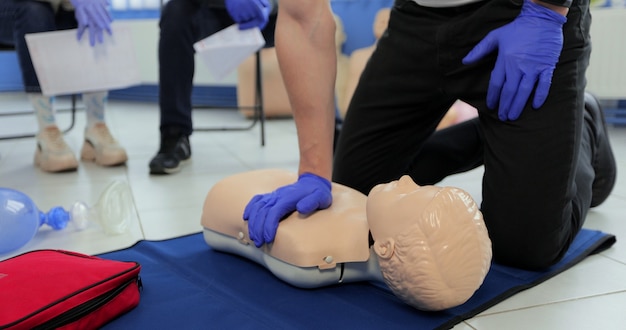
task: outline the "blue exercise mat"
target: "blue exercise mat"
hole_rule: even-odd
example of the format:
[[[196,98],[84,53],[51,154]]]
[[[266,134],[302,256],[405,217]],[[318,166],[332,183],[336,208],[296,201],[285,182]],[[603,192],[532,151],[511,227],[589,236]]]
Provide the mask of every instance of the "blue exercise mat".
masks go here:
[[[611,246],[615,241],[615,236],[598,231],[584,229],[580,232],[562,261],[549,269],[539,272],[526,271],[494,264],[481,287],[469,301],[458,307],[439,312],[423,312],[410,307],[394,296],[388,288],[366,282],[345,284],[315,289],[299,289],[279,280],[263,267],[249,260],[233,255],[215,251],[208,246],[200,233],[162,241],[141,241],[129,248],[100,255],[107,259],[138,262],[143,266],[140,274],[143,285],[140,304],[133,310],[108,324],[105,329],[296,329],[366,329],[370,328],[389,329],[444,329],[470,318],[518,292],[538,284],[571,267],[589,255],[599,252]]]

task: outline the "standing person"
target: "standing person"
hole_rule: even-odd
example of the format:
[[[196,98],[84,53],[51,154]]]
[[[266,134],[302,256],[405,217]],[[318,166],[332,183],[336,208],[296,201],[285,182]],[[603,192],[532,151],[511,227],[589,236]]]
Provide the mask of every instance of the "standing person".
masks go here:
[[[162,11],[160,22],[159,59],[159,95],[160,117],[160,148],[149,164],[150,174],[170,174],[180,171],[182,163],[191,157],[189,138],[193,131],[191,99],[195,64],[193,44],[237,22],[240,29],[261,28],[267,47],[273,46],[275,21],[275,14],[271,14],[272,9],[277,6],[265,0],[170,0],[165,5]]]
[[[388,30],[382,37],[364,71],[345,118],[334,159],[332,180],[366,193],[378,183],[387,182],[408,174],[420,185],[434,184],[447,176],[485,165],[481,207],[493,246],[494,260],[502,264],[529,269],[545,268],[559,261],[582,226],[589,209],[602,203],[612,191],[616,176],[616,167],[601,109],[596,99],[585,95],[585,74],[591,50],[589,34],[590,17],[588,0],[526,0],[517,2],[508,0],[396,0],[391,13]],[[292,87],[290,94],[298,128],[301,152],[300,171],[305,175],[294,184],[282,187],[271,193],[253,198],[246,208],[246,220],[270,229],[285,215],[295,210],[305,213],[330,206],[328,180],[330,176],[329,133],[323,128],[333,115],[325,104],[329,91],[296,95]],[[435,127],[456,99],[464,100],[479,110],[479,118],[436,132]],[[284,29],[283,18],[295,25],[315,21],[312,26],[324,25],[317,12],[303,5],[291,12],[288,1],[282,1],[278,30]],[[299,77],[309,74],[308,84],[312,86],[329,85],[333,80],[319,74],[320,68],[313,65],[291,66],[293,74],[285,79],[288,86]],[[319,28],[300,39],[310,45],[309,51],[321,62],[325,48],[314,43],[331,34]],[[287,67],[293,63],[297,47],[293,44],[280,44],[277,39],[277,46],[294,57],[283,57],[281,65]],[[327,192],[312,200],[311,191]],[[270,242],[274,235],[264,235],[265,242]],[[334,71],[329,64],[325,72]]]
[[[24,83],[24,88],[33,106],[38,125],[37,144],[34,160],[35,165],[48,172],[60,172],[76,170],[79,165],[73,152],[63,139],[63,135],[56,124],[54,98],[42,94],[40,85],[35,72],[25,40],[25,34],[78,28],[77,40],[81,40],[88,33],[91,46],[102,42],[104,33],[111,34],[110,25],[112,21],[109,13],[107,0],[52,0],[48,1],[28,0],[1,0],[0,5],[0,43],[15,46]],[[125,163],[128,157],[125,150],[112,136],[105,122],[105,113],[108,91],[83,92],[82,99],[86,109],[87,123],[85,129],[85,138],[81,153],[81,158],[103,166],[113,166]]]

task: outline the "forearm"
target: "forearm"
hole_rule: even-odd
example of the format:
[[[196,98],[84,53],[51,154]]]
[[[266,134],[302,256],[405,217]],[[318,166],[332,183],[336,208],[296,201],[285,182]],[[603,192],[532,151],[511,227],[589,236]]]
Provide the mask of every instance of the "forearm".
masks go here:
[[[280,67],[298,131],[298,137],[300,156],[299,173],[310,172],[330,180],[332,169],[332,149],[334,130],[334,87],[336,72],[335,25],[329,3],[325,1],[313,0],[308,1],[294,0],[286,0],[280,2],[276,33],[276,49]]]

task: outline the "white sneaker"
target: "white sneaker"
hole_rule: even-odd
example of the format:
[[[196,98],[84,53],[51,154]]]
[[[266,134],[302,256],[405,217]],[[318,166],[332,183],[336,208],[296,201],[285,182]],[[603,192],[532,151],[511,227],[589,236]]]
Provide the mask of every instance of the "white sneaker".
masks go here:
[[[122,164],[126,162],[128,158],[125,150],[112,136],[106,124],[102,123],[98,123],[91,128],[85,130],[85,140],[81,152],[81,159],[89,161],[93,161],[97,164],[103,166],[113,166]]]
[[[37,147],[34,158],[35,165],[48,172],[59,172],[76,170],[78,166],[77,160],[73,153],[73,152],[65,142],[61,131],[55,126],[50,126],[39,132],[36,137],[37,141]]]

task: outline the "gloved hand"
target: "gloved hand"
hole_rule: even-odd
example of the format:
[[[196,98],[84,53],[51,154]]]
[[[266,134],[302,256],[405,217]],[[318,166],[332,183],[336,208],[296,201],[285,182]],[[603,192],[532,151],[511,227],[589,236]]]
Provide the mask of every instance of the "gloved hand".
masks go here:
[[[243,30],[256,27],[263,29],[268,22],[271,9],[270,3],[266,0],[225,0],[226,9],[235,22],[239,24],[239,29]]]
[[[496,63],[491,75],[487,96],[487,106],[491,109],[495,109],[498,105],[498,116],[501,121],[515,120],[519,117],[534,88],[536,92],[531,106],[536,109],[542,106],[548,95],[554,70],[563,46],[563,37],[562,26],[567,21],[566,17],[552,10],[527,0],[525,0],[520,14],[510,23],[492,31],[468,53],[463,60],[463,64],[470,64],[475,62],[497,49],[498,53]]]
[[[109,0],[70,0],[75,9],[75,16],[78,23],[77,40],[81,39],[85,29],[89,29],[89,35],[90,45],[94,46],[96,42],[103,43],[103,32],[107,31],[110,36],[112,33],[110,26],[112,19],[108,10]]]
[[[300,175],[297,182],[286,186],[281,187],[270,193],[254,196],[245,208],[243,218],[248,221],[249,233],[250,237],[257,247],[261,246],[265,243],[269,243],[274,240],[279,223],[285,216],[297,210],[299,213],[308,214],[320,209],[326,209],[332,204],[331,183],[326,179],[310,173],[305,173]]]

